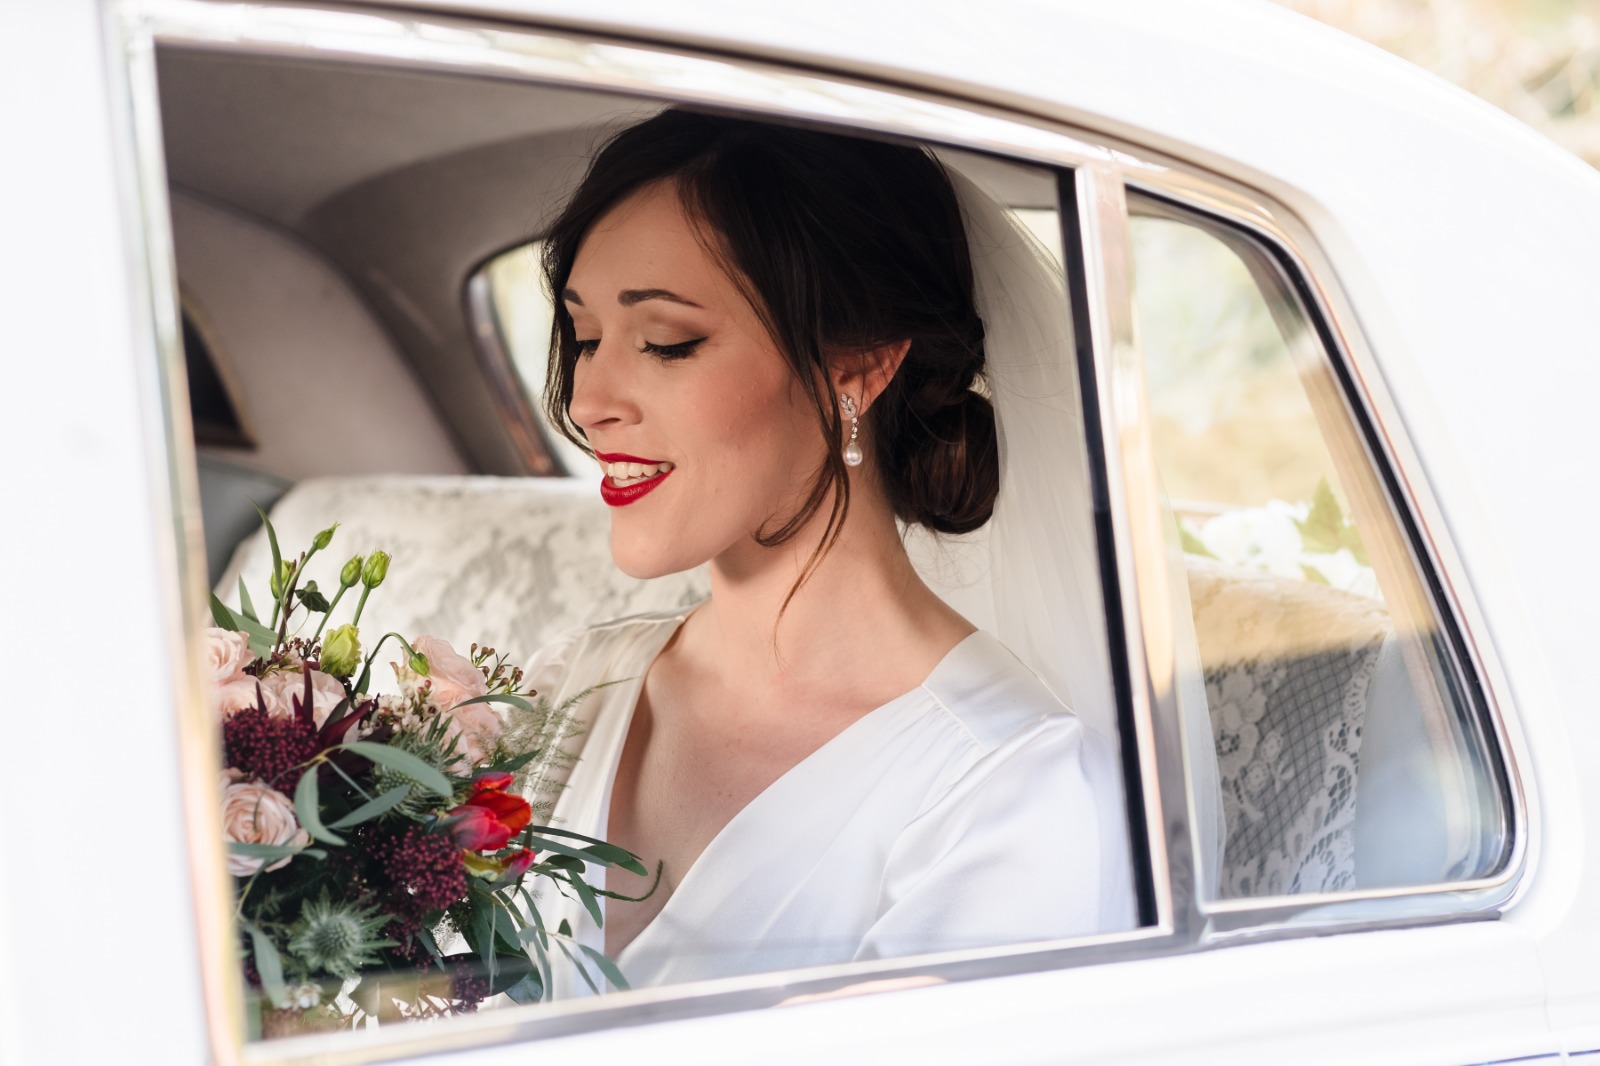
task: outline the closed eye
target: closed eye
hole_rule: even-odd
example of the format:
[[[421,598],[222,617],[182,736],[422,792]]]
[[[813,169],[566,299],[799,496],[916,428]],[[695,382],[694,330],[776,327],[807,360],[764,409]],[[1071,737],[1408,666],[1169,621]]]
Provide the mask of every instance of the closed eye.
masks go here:
[[[575,346],[577,354],[582,357],[592,357],[595,353],[600,342],[599,338],[585,340],[575,340]]]
[[[661,345],[645,342],[641,349],[643,353],[651,354],[667,361],[686,358],[691,355],[707,338],[700,338],[669,345]]]

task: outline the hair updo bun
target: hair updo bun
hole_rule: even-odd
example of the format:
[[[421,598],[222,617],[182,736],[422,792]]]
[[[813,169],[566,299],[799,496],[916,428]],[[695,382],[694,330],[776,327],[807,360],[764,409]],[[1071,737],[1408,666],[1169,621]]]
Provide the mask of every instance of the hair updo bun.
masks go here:
[[[898,519],[948,533],[969,532],[989,520],[998,490],[998,449],[993,408],[973,386],[984,368],[983,327],[975,308],[973,270],[957,194],[941,163],[923,147],[670,109],[618,134],[600,150],[584,179],[546,237],[544,269],[552,293],[564,291],[582,240],[607,211],[635,192],[658,181],[672,181],[688,216],[703,225],[707,242],[745,292],[814,408],[827,458],[803,505],[778,528],[760,533],[762,543],[779,544],[793,536],[825,506],[832,508],[819,553],[833,542],[849,504],[850,478],[839,451],[844,425],[828,372],[839,359],[910,341],[904,358],[889,384],[864,413],[860,431]],[[572,323],[557,303],[546,399],[551,421],[582,447],[587,443],[568,417],[577,349]]]
[[[942,533],[966,533],[985,525],[992,513],[999,486],[999,460],[994,408],[987,398],[971,388],[984,363],[982,322],[974,313],[970,329],[942,338],[926,338],[913,343],[895,377],[868,413],[868,427],[887,495],[898,519]]]

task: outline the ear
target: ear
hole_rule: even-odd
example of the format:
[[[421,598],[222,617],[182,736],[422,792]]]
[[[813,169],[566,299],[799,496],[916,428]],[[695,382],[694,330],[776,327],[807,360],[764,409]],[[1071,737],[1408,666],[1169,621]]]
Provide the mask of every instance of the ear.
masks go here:
[[[855,399],[860,413],[864,414],[887,387],[905,358],[911,343],[909,339],[885,344],[875,348],[844,353],[834,358],[830,371],[835,394],[848,395]]]

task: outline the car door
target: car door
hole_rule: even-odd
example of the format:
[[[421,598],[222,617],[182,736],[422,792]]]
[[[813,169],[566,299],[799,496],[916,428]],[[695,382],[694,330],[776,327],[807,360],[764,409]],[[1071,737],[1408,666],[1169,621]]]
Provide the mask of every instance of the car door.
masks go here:
[[[57,433],[55,481],[71,483],[71,500],[27,477],[67,535],[15,543],[46,563],[25,573],[23,591],[55,635],[84,628],[63,589],[139,607],[148,624],[116,636],[110,660],[134,696],[128,715],[94,717],[86,750],[140,765],[124,804],[152,813],[118,867],[152,872],[116,881],[116,911],[170,950],[144,953],[131,972],[160,987],[170,1059],[395,1060],[428,1055],[483,1062],[526,1040],[541,1050],[723,1061],[909,1055],[936,1060],[1278,1060],[1483,1061],[1555,1056],[1537,934],[1551,919],[1517,920],[1537,827],[1524,779],[1530,768],[1500,668],[1383,378],[1319,234],[1272,196],[1160,148],[933,93],[817,72],[827,54],[793,67],[754,43],[732,57],[648,39],[627,45],[554,28],[535,11],[492,23],[349,9],[181,3],[113,5],[30,10],[29,31],[50,31],[49,70],[22,63],[43,84],[73,84],[52,105],[52,122],[84,132],[72,155],[73,196],[37,177],[19,188],[72,222],[74,258],[45,226],[24,228],[25,249],[76,277],[103,310],[96,342],[76,341],[77,374],[29,361],[28,394],[73,419],[13,421],[17,455],[30,434]],[[1141,930],[1119,937],[634,993],[613,1003],[500,1012],[449,1025],[396,1028],[244,1047],[214,812],[207,812],[216,760],[183,640],[199,619],[193,463],[184,438],[155,47],[203,48],[240,59],[284,55],[663,98],[919,139],[1036,168],[1056,180],[1048,211],[1058,230],[1089,432],[1085,450],[1101,506],[1092,517],[1102,571],[1100,597],[1145,913]],[[1442,708],[1437,729],[1482,840],[1434,881],[1222,892],[1207,789],[1226,669],[1206,673],[1204,627],[1183,534],[1200,539],[1219,515],[1186,526],[1169,489],[1157,407],[1166,393],[1212,382],[1172,383],[1147,349],[1152,280],[1168,272],[1167,290],[1208,292],[1213,274],[1187,275],[1182,249],[1142,239],[1154,222],[1229,252],[1310,393],[1322,390],[1301,425],[1337,452],[1345,502],[1366,548],[1388,542],[1391,588],[1431,635],[1409,664]],[[154,1040],[148,996],[109,997],[92,1032],[72,1022],[76,1003],[56,983],[13,980],[17,1046],[103,1053],[116,1032]],[[106,907],[103,884],[7,881],[10,914],[91,915]],[[10,958],[54,958],[57,924],[10,923]],[[43,313],[25,317],[24,344],[43,350],[68,294],[39,284]],[[32,763],[8,781],[13,811],[60,790]],[[104,823],[104,802],[74,793],[61,800],[80,826]],[[138,517],[114,544],[95,533],[106,510]],[[49,751],[55,732],[27,721],[24,746]]]

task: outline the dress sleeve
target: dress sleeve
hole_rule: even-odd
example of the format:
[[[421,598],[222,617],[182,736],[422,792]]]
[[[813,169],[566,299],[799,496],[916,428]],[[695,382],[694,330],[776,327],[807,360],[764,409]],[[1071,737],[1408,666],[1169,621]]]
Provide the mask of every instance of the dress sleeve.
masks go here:
[[[1135,923],[1134,893],[1120,773],[1114,751],[1071,715],[1052,715],[1030,724],[973,763],[899,835],[887,859],[878,916],[862,940],[858,960],[1097,934],[1131,928]]]

